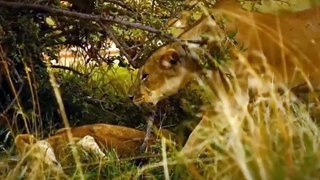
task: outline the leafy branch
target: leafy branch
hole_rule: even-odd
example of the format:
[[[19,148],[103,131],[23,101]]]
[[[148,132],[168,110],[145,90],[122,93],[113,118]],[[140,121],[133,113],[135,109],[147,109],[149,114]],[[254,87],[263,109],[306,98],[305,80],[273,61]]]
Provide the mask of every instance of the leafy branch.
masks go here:
[[[96,15],[83,13],[60,9],[52,7],[35,4],[26,3],[18,2],[14,2],[0,1],[0,6],[16,9],[28,9],[37,11],[50,13],[52,15],[57,15],[80,19],[89,21],[102,22],[114,23],[119,24],[133,28],[135,28],[151,32],[157,34],[161,34],[162,32],[163,31],[157,29],[150,26],[147,26],[140,23],[127,21],[116,17],[101,15]],[[164,37],[171,40],[178,41],[180,41],[178,39],[172,36],[165,34],[163,34]]]

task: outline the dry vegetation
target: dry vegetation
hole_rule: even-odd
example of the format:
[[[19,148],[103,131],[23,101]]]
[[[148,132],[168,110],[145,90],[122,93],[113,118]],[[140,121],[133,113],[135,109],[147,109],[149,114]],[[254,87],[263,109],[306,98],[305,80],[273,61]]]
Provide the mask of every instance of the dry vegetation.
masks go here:
[[[68,27],[75,26],[66,31],[62,28],[60,34],[51,26],[38,30],[37,18],[30,20],[27,16],[35,12],[26,10],[21,12],[16,25],[24,28],[13,27],[9,30],[1,24],[7,25],[15,21],[8,9],[0,7],[0,110],[0,130],[2,143],[0,143],[0,179],[7,179],[185,179],[320,179],[320,153],[319,108],[317,92],[310,93],[304,92],[294,95],[285,88],[282,92],[271,88],[265,93],[265,86],[272,87],[271,82],[259,76],[256,77],[257,83],[263,85],[256,87],[256,97],[250,101],[242,94],[243,89],[237,89],[232,97],[223,93],[217,101],[216,96],[203,81],[195,82],[177,94],[158,103],[155,118],[155,127],[168,126],[171,131],[175,132],[177,142],[160,136],[147,153],[142,152],[128,157],[120,157],[116,150],[101,148],[105,156],[99,157],[78,146],[68,145],[66,163],[61,166],[47,158],[49,147],[44,152],[42,147],[47,146],[46,142],[40,140],[52,135],[60,127],[97,123],[107,123],[127,126],[142,130],[146,129],[146,117],[150,107],[136,107],[126,96],[135,74],[131,67],[141,65],[149,52],[157,46],[158,39],[165,41],[173,37],[163,37],[160,32],[153,35],[152,31],[159,29],[164,33],[167,29],[161,29],[169,17],[171,7],[176,12],[182,10],[173,8],[175,1],[153,1],[157,4],[148,4],[149,1],[126,1],[130,6],[121,3],[117,4],[107,1],[112,8],[106,15],[107,19],[113,12],[127,22],[142,22],[140,30],[129,29],[123,24],[111,24],[112,28],[97,25],[100,23],[72,22],[69,18],[49,16],[56,22],[55,26]],[[208,117],[210,124],[199,133],[199,137],[206,146],[199,157],[190,159],[180,154],[181,146],[199,119],[203,104],[213,106]],[[47,58],[56,59],[60,50],[72,46],[82,47],[83,60],[90,63],[71,66],[66,69],[51,67],[43,61]],[[101,51],[109,46],[101,43],[109,40],[113,33],[119,38],[121,52],[129,61],[120,58],[120,65],[113,63],[118,58],[106,58]],[[79,1],[78,6],[67,7],[49,2],[40,5],[57,7],[75,12],[93,14],[101,13],[101,7],[94,10],[88,9]],[[29,146],[18,155],[18,149],[14,145],[14,138],[21,133],[29,133],[35,136],[24,140]],[[152,9],[155,16],[147,17],[145,13]],[[245,7],[257,8],[249,3]],[[133,134],[125,134],[126,138],[131,138]],[[245,71],[252,72],[249,66]],[[195,14],[202,11],[197,8]],[[151,30],[144,27],[156,27]],[[311,0],[309,5],[317,2]],[[168,29],[173,33],[177,30]],[[75,36],[74,31],[80,31]],[[95,48],[88,48],[88,44]],[[38,15],[48,18],[43,14]],[[71,4],[76,2],[69,0]],[[287,4],[281,6],[287,8]],[[141,11],[142,17],[138,16]]]

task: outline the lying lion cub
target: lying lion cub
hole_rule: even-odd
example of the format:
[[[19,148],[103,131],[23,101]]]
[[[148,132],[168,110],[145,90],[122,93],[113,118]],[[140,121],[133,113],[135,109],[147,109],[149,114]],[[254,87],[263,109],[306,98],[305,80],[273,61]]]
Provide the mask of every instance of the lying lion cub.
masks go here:
[[[149,57],[144,65],[140,68],[137,79],[130,91],[133,95],[133,102],[138,103],[150,103],[155,104],[160,100],[174,94],[188,83],[196,78],[201,79],[209,85],[212,91],[221,95],[221,91],[235,91],[229,81],[237,80],[244,92],[259,85],[254,79],[266,79],[267,84],[259,84],[266,87],[267,92],[272,87],[283,84],[289,89],[300,87],[304,87],[312,91],[320,88],[320,6],[298,12],[277,16],[244,10],[236,0],[219,0],[211,10],[204,10],[206,15],[178,37],[186,42],[173,42],[158,49]],[[202,147],[198,149],[190,150],[196,143],[200,144],[195,134],[201,125],[205,126],[210,118],[206,112],[203,120],[190,136],[183,150],[191,157],[198,155]],[[230,60],[226,61],[217,61],[210,66],[208,71],[204,69],[206,59],[217,59],[221,51],[228,52]],[[232,78],[225,75],[229,74]]]
[[[104,152],[114,150],[119,157],[126,157],[137,154],[140,152],[139,148],[143,143],[145,136],[145,132],[131,128],[120,126],[105,124],[93,124],[91,125],[87,125],[75,127],[69,129],[71,133],[76,146],[78,146],[88,153],[90,153],[99,158],[103,158],[105,156]],[[68,159],[67,156],[72,158],[72,154],[68,146],[70,142],[67,136],[67,130],[66,128],[58,130],[57,133],[44,140],[38,140],[30,134],[21,134],[16,136],[15,140],[15,144],[20,154],[23,155],[30,152],[31,158],[36,158],[45,164],[50,166],[54,166],[59,169],[62,166],[59,164]],[[149,146],[155,143],[156,138],[153,135],[149,140]]]

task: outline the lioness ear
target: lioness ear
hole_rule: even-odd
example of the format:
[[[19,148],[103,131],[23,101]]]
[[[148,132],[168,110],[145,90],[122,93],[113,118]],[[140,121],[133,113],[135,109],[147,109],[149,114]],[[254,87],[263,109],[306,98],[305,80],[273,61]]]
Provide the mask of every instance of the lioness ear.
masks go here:
[[[178,53],[175,49],[169,49],[165,54],[161,56],[160,63],[164,68],[168,69],[172,67],[178,63],[180,58],[179,54]]]

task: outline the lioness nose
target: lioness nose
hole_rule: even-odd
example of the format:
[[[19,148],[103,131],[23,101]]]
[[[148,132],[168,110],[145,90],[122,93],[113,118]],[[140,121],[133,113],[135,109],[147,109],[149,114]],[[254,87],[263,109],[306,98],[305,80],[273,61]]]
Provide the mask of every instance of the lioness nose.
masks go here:
[[[134,98],[134,95],[128,95],[127,97],[131,100],[135,99]]]

